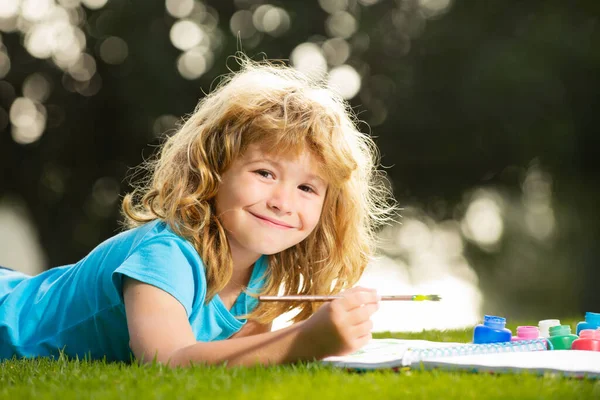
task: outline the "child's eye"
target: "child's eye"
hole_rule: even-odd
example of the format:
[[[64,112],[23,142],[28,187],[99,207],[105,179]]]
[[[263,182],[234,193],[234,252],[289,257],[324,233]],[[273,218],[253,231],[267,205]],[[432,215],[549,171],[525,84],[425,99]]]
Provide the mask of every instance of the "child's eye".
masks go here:
[[[273,176],[274,175],[270,172],[266,170],[256,170],[258,171],[253,171],[257,174],[265,178],[272,178]]]
[[[307,193],[316,193],[314,189],[312,187],[305,185],[301,185],[300,184],[299,189]]]

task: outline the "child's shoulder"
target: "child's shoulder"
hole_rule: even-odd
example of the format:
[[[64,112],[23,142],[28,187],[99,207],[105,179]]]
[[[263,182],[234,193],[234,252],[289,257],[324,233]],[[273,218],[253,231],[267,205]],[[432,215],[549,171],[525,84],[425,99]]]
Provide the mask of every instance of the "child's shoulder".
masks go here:
[[[178,246],[185,247],[192,245],[187,240],[177,235],[163,220],[157,219],[138,226],[121,232],[103,242],[99,247],[112,247],[116,246],[134,249],[144,245],[161,242],[178,242]]]
[[[142,265],[159,260],[181,260],[183,264],[190,263],[202,265],[202,261],[198,253],[190,242],[178,235],[163,221],[157,219],[124,231],[104,241],[89,253],[81,262],[88,263],[117,266],[121,265],[128,259],[130,263]]]

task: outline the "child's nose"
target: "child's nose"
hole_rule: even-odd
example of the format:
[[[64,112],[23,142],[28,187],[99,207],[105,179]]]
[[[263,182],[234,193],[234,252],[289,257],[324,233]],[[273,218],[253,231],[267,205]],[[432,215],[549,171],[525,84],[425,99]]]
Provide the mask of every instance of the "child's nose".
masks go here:
[[[293,190],[285,186],[287,185],[278,185],[272,192],[267,202],[268,208],[276,210],[281,213],[290,213],[293,209]]]

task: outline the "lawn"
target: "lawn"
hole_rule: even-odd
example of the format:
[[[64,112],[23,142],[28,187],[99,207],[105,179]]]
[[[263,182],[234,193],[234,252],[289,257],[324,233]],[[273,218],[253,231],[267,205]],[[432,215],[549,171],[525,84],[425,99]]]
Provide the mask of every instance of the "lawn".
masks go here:
[[[145,399],[258,399],[374,399],[394,398],[429,399],[487,399],[536,398],[551,399],[600,398],[600,380],[592,380],[518,374],[491,375],[462,372],[426,371],[416,370],[400,372],[383,371],[356,373],[321,366],[317,363],[312,363],[264,368],[257,367],[249,368],[202,367],[174,370],[157,365],[142,366],[60,359],[56,361],[38,360],[16,360],[0,363],[0,399],[35,399],[58,398],[62,400],[87,398],[106,399],[138,398]],[[470,340],[472,329],[448,331],[429,331],[421,333],[394,333],[378,334],[377,337],[396,337],[400,338],[466,342]],[[515,325],[509,327],[514,331]]]

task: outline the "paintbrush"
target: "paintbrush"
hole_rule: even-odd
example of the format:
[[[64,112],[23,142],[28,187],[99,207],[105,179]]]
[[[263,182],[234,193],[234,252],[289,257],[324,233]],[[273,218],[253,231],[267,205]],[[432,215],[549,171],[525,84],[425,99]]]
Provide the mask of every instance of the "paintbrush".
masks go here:
[[[286,296],[258,296],[259,301],[270,301],[268,302],[279,301],[304,302],[327,302],[344,297],[340,295],[290,295]],[[440,301],[441,297],[438,295],[385,295],[381,297],[380,301]]]

